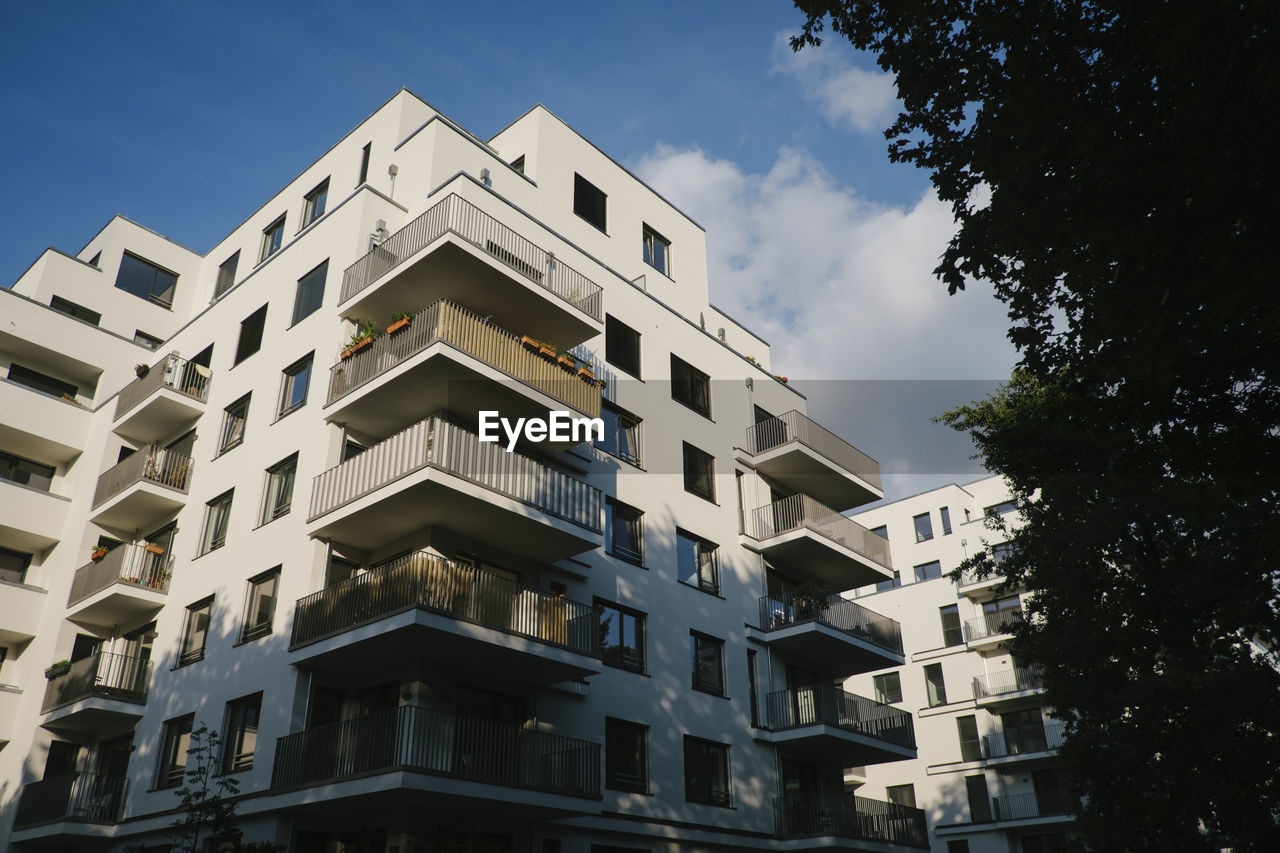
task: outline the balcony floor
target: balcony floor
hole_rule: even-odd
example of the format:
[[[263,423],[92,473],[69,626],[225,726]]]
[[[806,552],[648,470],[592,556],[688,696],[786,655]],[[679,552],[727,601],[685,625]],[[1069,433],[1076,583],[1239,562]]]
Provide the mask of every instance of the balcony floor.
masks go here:
[[[757,737],[776,746],[779,751],[808,762],[828,764],[838,762],[842,768],[876,764],[917,758],[917,749],[897,745],[867,735],[824,723],[818,723],[780,731],[757,730]]]
[[[113,428],[116,434],[133,442],[150,443],[178,433],[184,427],[193,424],[205,412],[205,404],[196,398],[162,386],[118,419]]]
[[[832,508],[841,511],[883,499],[883,491],[814,450],[794,440],[754,455],[746,455],[746,460],[761,474],[793,491],[803,493]]]
[[[187,496],[184,492],[143,480],[126,487],[119,493],[106,500],[91,513],[91,521],[101,526],[131,533],[159,522],[166,516],[176,512],[186,504]]]
[[[101,696],[90,696],[49,711],[41,722],[41,727],[60,736],[75,740],[89,733],[108,729],[124,731],[133,728],[142,717],[145,707],[143,703]]]
[[[821,660],[832,669],[832,675],[837,678],[904,665],[904,655],[866,641],[849,633],[815,621],[784,625],[769,631],[752,628],[747,629],[749,636],[773,648],[802,660]]]
[[[893,579],[892,570],[805,526],[758,541],[745,536],[739,537],[742,544],[765,555],[770,561],[789,568],[814,581],[825,590],[838,592]]]
[[[66,619],[82,627],[93,628],[107,628],[128,623],[158,612],[168,600],[167,594],[124,583],[113,583],[108,587],[71,606]]]

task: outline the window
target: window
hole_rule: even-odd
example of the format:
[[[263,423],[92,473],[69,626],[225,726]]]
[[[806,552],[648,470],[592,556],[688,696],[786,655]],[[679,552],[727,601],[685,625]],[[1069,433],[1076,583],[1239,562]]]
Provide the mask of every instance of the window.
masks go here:
[[[266,470],[266,485],[259,523],[264,524],[289,513],[297,465],[297,455],[296,453]]]
[[[927,512],[913,517],[913,521],[917,543],[927,541],[933,539],[933,534],[931,518]]]
[[[522,174],[525,172],[525,162],[526,160],[525,155],[521,155],[509,163],[511,167]]]
[[[639,672],[643,672],[645,668],[645,615],[621,606],[596,599],[596,603],[600,608],[600,625],[602,660],[607,665]]]
[[[985,508],[983,513],[987,517],[997,517],[1017,510],[1017,503],[1011,499]]]
[[[924,666],[924,675],[926,684],[927,702],[929,707],[939,706],[947,703],[942,667],[941,663],[936,663]]]
[[[14,362],[10,364],[8,372],[8,379],[16,383],[37,391],[59,397],[69,397],[74,399],[78,394],[78,389],[76,385],[59,380]]]
[[[225,408],[222,428],[219,444],[219,455],[237,446],[243,442],[251,395],[247,394]]]
[[[221,547],[225,544],[229,518],[233,495],[233,489],[209,501],[206,505],[206,510],[199,554],[202,555]]]
[[[729,746],[684,735],[685,798],[688,802],[727,807],[731,804]]]
[[[915,808],[916,802],[913,784],[903,784],[905,785],[886,786],[886,793],[888,801],[895,804]]]
[[[597,448],[637,466],[641,464],[639,433],[641,420],[634,416],[602,400],[601,417],[604,422],[603,437],[594,444]]]
[[[574,179],[574,212],[601,230],[607,232],[606,205],[606,194],[576,173]]]
[[[873,676],[873,686],[876,700],[884,704],[894,704],[902,702],[902,692],[899,672],[895,671]]]
[[[221,769],[224,774],[248,770],[253,767],[254,762],[262,698],[262,692],[227,703],[225,733],[222,744]]]
[[[608,789],[648,794],[648,726],[606,717],[605,726],[605,748],[606,770],[605,785]]]
[[[964,839],[960,839],[958,840],[949,840],[947,843],[947,853],[970,853],[968,841]]]
[[[957,717],[956,723],[961,757],[961,761],[977,761],[982,759],[981,744],[977,729],[976,716],[972,715]]]
[[[683,448],[684,487],[686,491],[713,502],[715,501],[714,460],[713,456],[685,442]]]
[[[263,230],[263,234],[259,262],[264,261],[280,249],[282,245],[285,223],[285,216],[282,216]]]
[[[146,333],[139,330],[135,330],[134,341],[144,346],[153,351],[158,349],[163,343],[162,339]]]
[[[357,186],[361,185],[367,182],[369,168],[371,155],[371,142],[365,145],[362,150],[359,178]]]
[[[644,551],[643,530],[643,513],[639,510],[609,498],[606,503],[609,510],[607,520],[610,528],[607,532],[610,554],[638,564],[643,564]]]
[[[706,417],[711,418],[710,386],[708,376],[673,354],[671,360],[672,398]]]
[[[124,252],[115,283],[115,287],[168,308],[172,306],[178,275],[130,253]]]
[[[98,267],[101,257],[101,250],[100,252],[95,253],[92,258],[88,262],[90,266]]]
[[[719,594],[720,588],[718,565],[718,546],[677,528],[676,541],[678,577],[681,582],[714,594]]]
[[[606,361],[638,379],[641,375],[640,352],[640,336],[639,332],[606,313]]]
[[[56,471],[54,467],[45,465],[19,456],[0,451],[0,479],[42,491],[48,492]]]
[[[278,416],[282,417],[304,406],[306,402],[314,352],[310,353],[284,370]]]
[[[900,587],[901,585],[901,577],[900,572],[895,570],[892,579],[878,582],[875,587],[876,592],[881,592]]]
[[[159,765],[157,769],[155,788],[177,787],[182,784],[186,769],[187,756],[194,719],[194,713],[168,721],[164,723]]]
[[[888,539],[887,532],[887,525],[881,525],[871,529],[870,532],[886,540]]]
[[[941,507],[939,511],[940,512],[942,527],[942,532],[944,536],[952,533],[951,523],[949,509],[948,507]]]
[[[179,666],[203,660],[210,622],[213,598],[210,597],[187,607],[179,652]]]
[[[690,638],[692,685],[695,689],[723,696],[725,691],[723,669],[723,641],[697,632],[691,632]]]
[[[85,307],[55,295],[51,299],[50,306],[54,310],[96,326],[100,323],[101,314]]]
[[[957,605],[953,604],[939,608],[943,637],[943,647],[950,647],[965,644]]]
[[[235,284],[235,278],[240,252],[238,250],[220,265],[215,286],[214,301],[219,298]]]
[[[245,613],[241,635],[241,643],[272,633],[273,622],[279,578],[281,569],[277,567],[264,574],[250,579]]]
[[[298,281],[293,312],[292,324],[296,324],[320,308],[322,304],[327,275],[328,261],[327,259],[305,275]]]
[[[6,548],[0,546],[0,581],[5,581],[17,584],[24,584],[26,573],[33,555]]]
[[[670,264],[670,241],[663,237],[647,225],[642,226],[642,239],[643,245],[642,254],[644,262],[669,278],[671,277]]]
[[[916,582],[921,582],[942,577],[942,573],[940,561],[932,561],[914,567],[915,576]]]
[[[970,818],[972,823],[983,823],[992,821],[991,805],[985,774],[965,776],[966,791],[970,810]]]
[[[242,321],[233,366],[237,365],[250,356],[259,351],[261,346],[268,306],[265,304]]]
[[[758,692],[756,676],[756,651],[748,648],[747,653],[747,662],[750,702],[751,724],[753,728],[759,726],[759,713],[757,693]]]
[[[304,206],[302,227],[304,228],[315,221],[323,215],[325,211],[329,184],[329,179],[327,178],[304,197]]]
[[[1013,552],[1013,544],[1008,542],[997,544],[991,547],[990,552],[992,560],[998,568]]]

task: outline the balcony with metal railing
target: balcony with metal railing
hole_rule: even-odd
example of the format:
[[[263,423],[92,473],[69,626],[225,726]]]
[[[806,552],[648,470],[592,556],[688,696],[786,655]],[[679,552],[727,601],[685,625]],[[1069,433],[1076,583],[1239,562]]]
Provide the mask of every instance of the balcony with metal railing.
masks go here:
[[[893,579],[889,542],[856,522],[804,494],[795,494],[756,509],[744,515],[745,545],[764,554],[769,560],[818,585],[828,592],[838,592]]]
[[[1024,727],[1001,732],[993,732],[981,737],[982,756],[984,760],[994,763],[1002,764],[1049,757],[1061,747],[1065,739],[1065,724],[1058,721],[1044,723],[1041,727]]]
[[[405,326],[390,334],[383,334],[331,367],[325,417],[340,422],[363,435],[386,437],[436,411],[450,411],[473,423],[481,410],[498,411],[508,418],[535,416],[546,418],[548,410],[574,411],[588,417],[599,417],[601,388],[576,369],[540,355],[536,348],[492,321],[445,299],[418,310]],[[550,449],[561,449],[580,442],[552,442]]]
[[[116,403],[113,431],[124,438],[140,443],[153,442],[180,432],[195,422],[204,412],[212,377],[211,369],[170,353],[120,391]]]
[[[600,490],[536,459],[513,452],[509,453],[496,443],[481,442],[476,434],[433,415],[314,478],[308,522],[310,536],[335,540],[368,550],[432,524],[548,563],[602,546]]]
[[[428,299],[448,298],[460,301],[482,314],[493,314],[496,321],[548,341],[565,350],[598,334],[603,317],[601,287],[548,251],[460,195],[451,193],[369,251],[344,272],[339,305],[342,316],[382,319]],[[523,220],[514,210],[487,196],[479,201],[496,204],[495,211]]]
[[[1037,666],[1027,666],[978,676],[973,679],[973,694],[976,703],[981,706],[990,706],[1020,701],[1038,694],[1044,690],[1042,670]]]
[[[508,577],[426,552],[416,552],[390,561],[299,600],[295,606],[291,649],[297,653],[295,663],[307,669],[342,668],[362,660],[430,659],[455,663],[504,682],[557,683],[601,672],[599,614],[597,607],[523,586]]]
[[[74,575],[67,603],[69,610],[68,617],[77,623],[105,627],[125,624],[158,611],[165,603],[172,573],[173,559],[171,548],[147,543],[120,544],[102,556],[79,568]]]
[[[760,473],[789,490],[806,494],[823,504],[841,511],[884,498],[878,462],[798,411],[792,411],[758,422],[746,430],[745,452],[747,462]]]
[[[113,824],[121,819],[128,778],[88,772],[75,772],[54,776],[26,784],[22,790],[13,823],[15,831],[43,825],[65,822],[87,824]],[[76,834],[76,829],[68,827],[65,834]],[[44,840],[53,841],[47,835]]]
[[[1065,793],[1051,790],[1039,793],[1029,792],[995,797],[991,797],[991,815],[987,821],[979,821],[975,816],[974,823],[985,822],[1001,823],[1014,821],[1059,822],[1070,819],[1076,807]]]
[[[841,678],[858,673],[902,665],[904,661],[901,628],[897,621],[881,615],[840,596],[814,596],[788,590],[765,596],[759,599],[761,640],[772,648],[800,659],[821,660],[832,669],[831,676]]]
[[[901,709],[825,685],[817,685],[771,692],[765,696],[764,716],[765,738],[787,753],[802,759],[830,764],[836,762],[842,768],[915,758],[917,754],[911,713]]]
[[[105,724],[133,723],[141,717],[149,686],[152,664],[145,658],[116,653],[99,651],[67,665],[64,672],[48,679],[41,711],[46,716],[40,725],[59,734],[90,731]]]
[[[923,849],[930,848],[925,812],[918,808],[865,798],[843,791],[790,794],[774,799],[775,832],[782,839],[815,839],[814,849],[847,849],[838,839],[875,842]],[[786,849],[805,849],[790,846]]]
[[[1022,610],[1018,608],[1007,608],[964,622],[964,635],[966,643],[970,649],[990,648],[1001,644],[1009,639],[1014,625],[1022,620]]]
[[[194,462],[190,457],[175,450],[168,450],[155,445],[146,445],[103,473],[98,479],[92,504],[92,520],[101,526],[130,531],[146,528],[175,512],[185,504]]]

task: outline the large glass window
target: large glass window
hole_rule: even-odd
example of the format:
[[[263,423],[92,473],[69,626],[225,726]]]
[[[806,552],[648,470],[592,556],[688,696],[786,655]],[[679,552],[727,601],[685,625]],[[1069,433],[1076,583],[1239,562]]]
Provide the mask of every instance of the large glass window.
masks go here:
[[[677,528],[676,541],[678,578],[682,582],[716,594],[720,593],[720,585],[718,567],[718,546]]]
[[[327,177],[323,182],[306,195],[304,199],[304,207],[302,227],[305,227],[320,218],[325,213],[329,184],[329,180]]]
[[[644,262],[666,276],[671,278],[670,259],[670,252],[671,242],[647,225],[642,226],[642,255]]]
[[[981,743],[978,732],[976,716],[972,715],[957,717],[957,731],[962,761],[976,761],[982,759]]]
[[[709,376],[673,354],[671,358],[671,388],[672,398],[706,417],[711,418],[711,406]]]
[[[302,407],[306,403],[313,359],[313,352],[288,367],[283,372],[281,396],[278,412],[278,417],[282,417]]]
[[[641,375],[640,333],[611,315],[606,315],[605,341],[606,345],[606,361],[638,379]]]
[[[309,272],[298,281],[292,320],[294,325],[317,310],[322,306],[328,266],[328,259]]]
[[[604,422],[603,437],[594,443],[596,447],[634,465],[641,465],[640,434],[640,419],[606,402],[601,403],[601,417]]]
[[[259,262],[264,261],[279,250],[282,246],[285,223],[285,216],[281,217],[265,228],[263,232]]]
[[[602,659],[605,664],[638,672],[645,671],[645,614],[597,599],[596,603],[600,610],[600,628]]]
[[[684,490],[710,501],[715,501],[714,457],[686,442],[683,445]]]
[[[943,638],[943,644],[946,648],[965,644],[957,605],[953,604],[944,606],[939,609]]]
[[[984,509],[984,515],[987,517],[997,517],[1017,510],[1017,505],[1015,500],[1009,500],[993,505],[989,506]]]
[[[916,799],[913,784],[886,786],[886,793],[888,801],[897,805],[912,807],[916,807]]]
[[[215,286],[214,300],[216,300],[231,288],[235,283],[235,279],[240,251],[236,252],[220,265]]]
[[[172,305],[178,279],[178,275],[126,251],[122,257],[116,281],[115,287],[168,308]]]
[[[607,218],[606,214],[607,198],[605,193],[585,179],[580,175],[574,174],[574,193],[573,208],[575,213],[601,230],[607,232]]]
[[[608,515],[607,519],[609,528],[607,532],[610,554],[638,564],[643,564],[644,556],[643,513],[639,510],[610,498],[607,502]]]
[[[930,708],[947,703],[947,699],[942,667],[940,663],[926,665],[923,669],[926,685],[927,703]]]
[[[721,695],[725,693],[723,663],[723,641],[697,632],[690,632],[690,644],[692,683],[694,689]]]
[[[233,366],[260,350],[263,336],[268,305],[263,305],[242,321],[239,334]]]
[[[99,313],[71,301],[55,295],[51,298],[50,307],[56,311],[91,324],[97,326],[102,318]]]
[[[929,513],[925,513],[913,517],[913,522],[917,543],[933,539],[933,532],[931,518]]]
[[[59,380],[14,362],[10,364],[7,376],[9,380],[34,390],[54,396],[66,398],[73,400],[78,396],[78,389],[76,385]]]
[[[187,757],[194,720],[194,714],[190,714],[164,722],[160,758],[155,783],[156,788],[179,787],[183,782],[186,769]]]
[[[262,692],[227,703],[225,734],[222,740],[222,751],[221,762],[223,774],[248,770],[253,767],[255,755],[261,707]]]
[[[280,572],[280,566],[250,580],[241,635],[241,642],[267,635],[272,632]]]
[[[902,693],[900,675],[897,671],[894,671],[873,676],[873,686],[876,700],[885,704],[895,704],[902,702]]]
[[[251,394],[246,394],[225,408],[222,429],[219,442],[219,454],[223,453],[241,444],[244,438]]]
[[[606,767],[605,788],[636,793],[648,793],[648,726],[612,718],[605,718],[605,751]]]
[[[265,524],[288,513],[290,509],[297,465],[297,453],[267,469],[263,503],[259,523]]]
[[[49,491],[56,469],[51,466],[46,465],[15,455],[0,451],[0,479],[19,484],[43,491]]]
[[[917,582],[921,582],[942,577],[942,571],[940,561],[935,560],[914,567],[915,579]]]
[[[206,505],[206,509],[199,553],[204,554],[221,547],[225,544],[233,495],[233,489],[209,501]]]
[[[685,798],[688,802],[727,807],[731,805],[730,763],[728,745],[684,735]]]
[[[949,508],[944,506],[939,509],[941,519],[943,535],[949,535],[952,531]]]
[[[18,584],[25,583],[26,573],[33,555],[6,548],[0,546],[0,580]]]
[[[210,625],[213,598],[211,597],[188,606],[185,617],[179,652],[179,664],[192,663],[203,659]]]

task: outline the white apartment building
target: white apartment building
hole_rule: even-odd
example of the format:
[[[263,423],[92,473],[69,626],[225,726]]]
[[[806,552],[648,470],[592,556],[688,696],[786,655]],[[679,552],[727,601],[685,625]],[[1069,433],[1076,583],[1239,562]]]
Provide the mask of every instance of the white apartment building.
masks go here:
[[[895,850],[927,847],[924,811],[845,792],[845,768],[903,765],[917,757],[912,713],[837,684],[905,663],[895,619],[836,594],[893,578],[888,543],[840,513],[883,497],[877,463],[804,415],[806,400],[771,371],[768,344],[709,304],[704,230],[542,106],[483,142],[407,91],[400,91],[202,255],[118,217],[73,255],[48,249],[0,301],[0,850],[164,851],[194,732],[204,725],[222,734],[216,770],[240,780],[239,822],[246,840],[275,842],[299,853],[408,852],[455,831],[498,851]],[[511,452],[478,436],[482,411],[515,420],[561,411],[604,422],[593,442],[525,434]]]
[[[900,668],[852,676],[846,686],[850,691],[900,705],[914,713],[919,755],[916,759],[860,769],[851,780],[870,796],[918,806],[928,814],[930,848],[936,853],[1051,853],[1060,849],[1072,826],[1067,786],[1055,764],[1064,726],[1043,703],[1041,678],[1035,668],[1020,666],[1006,649],[1008,623],[1021,613],[1024,590],[1009,589],[1001,576],[979,579],[968,573],[956,584],[946,577],[968,556],[988,546],[998,562],[1004,537],[987,522],[991,515],[1016,525],[1016,509],[1003,478],[991,477],[964,485],[950,485],[854,514],[852,518],[890,540],[894,555],[894,579],[858,591],[857,602],[900,622],[908,663]]]

